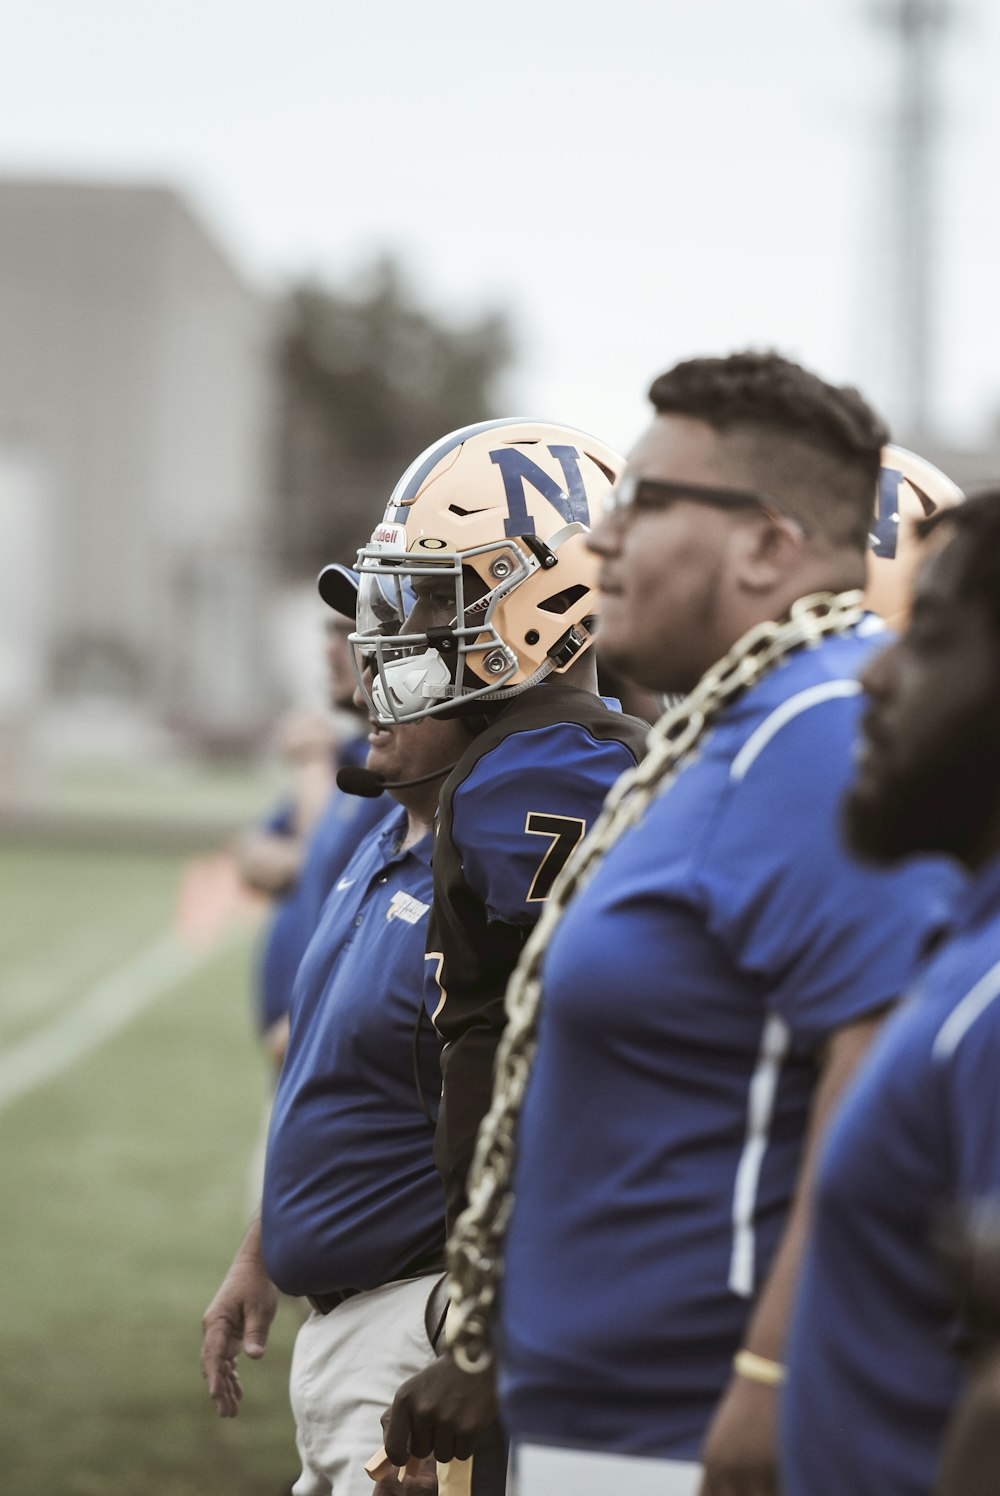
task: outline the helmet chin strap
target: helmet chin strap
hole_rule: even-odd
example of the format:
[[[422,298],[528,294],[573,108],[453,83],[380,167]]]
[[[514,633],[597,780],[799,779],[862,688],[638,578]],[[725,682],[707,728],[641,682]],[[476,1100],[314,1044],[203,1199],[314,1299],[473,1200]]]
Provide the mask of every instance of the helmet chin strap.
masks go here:
[[[517,685],[510,686],[497,691],[479,693],[476,698],[480,702],[506,701],[520,695],[533,688],[546,678],[555,668],[554,662],[547,658],[526,680]]]

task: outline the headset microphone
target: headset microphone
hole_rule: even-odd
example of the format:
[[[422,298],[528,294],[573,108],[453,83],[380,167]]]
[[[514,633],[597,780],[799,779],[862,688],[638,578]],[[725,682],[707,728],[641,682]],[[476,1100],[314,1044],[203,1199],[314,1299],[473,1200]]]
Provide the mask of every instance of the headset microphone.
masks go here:
[[[337,771],[336,782],[339,789],[346,793],[367,798],[375,798],[385,790],[417,786],[446,776],[457,766],[453,763],[437,771],[412,779],[400,781],[388,781],[378,772],[360,767],[346,766]]]

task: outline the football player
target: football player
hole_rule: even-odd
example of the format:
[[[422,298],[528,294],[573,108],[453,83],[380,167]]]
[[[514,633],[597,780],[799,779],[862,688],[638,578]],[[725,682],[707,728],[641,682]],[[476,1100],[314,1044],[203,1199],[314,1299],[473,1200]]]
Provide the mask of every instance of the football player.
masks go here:
[[[308,1299],[312,1311],[297,1336],[291,1374],[291,1393],[302,1471],[294,1488],[298,1496],[367,1496],[372,1488],[364,1469],[380,1414],[401,1379],[433,1359],[440,1324],[444,1229],[441,1190],[433,1159],[433,1109],[440,1091],[439,1045],[428,1022],[420,1023],[426,991],[424,953],[431,894],[432,829],[442,777],[470,740],[464,723],[439,719],[385,728],[370,723],[368,765],[391,782],[394,800],[336,875],[294,984],[288,1052],[279,1078],[267,1148],[262,1205],[203,1319],[202,1365],[210,1396],[221,1417],[236,1416],[243,1394],[236,1362],[242,1349],[252,1360],[263,1354],[279,1290]],[[353,615],[355,593],[348,579],[343,600]]]
[[[919,578],[912,616],[905,636],[870,663],[862,678],[867,696],[859,761],[846,806],[851,845],[881,866],[896,866],[922,852],[947,853],[974,875],[947,940],[932,953],[908,999],[887,1025],[830,1131],[819,1172],[815,1220],[794,1322],[782,1419],[783,1490],[793,1496],[929,1493],[936,1488],[945,1423],[971,1376],[984,1328],[996,1335],[995,1292],[973,1278],[975,1316],[934,1249],[939,1219],[944,1210],[973,1222],[984,1205],[994,1216],[1000,1183],[1000,828],[1000,490],[930,520],[929,555]],[[996,1359],[976,1386],[954,1433],[944,1478],[949,1495],[994,1491],[998,1469]],[[993,1298],[989,1321],[982,1318],[985,1298]]]
[[[480,1138],[468,1210],[450,1244],[457,1298],[448,1322],[452,1358],[472,1376],[490,1368],[493,1307],[499,1302],[500,1391],[504,1418],[519,1447],[519,1490],[528,1495],[613,1488],[721,1496],[771,1496],[776,1488],[776,1413],[790,1296],[803,1236],[812,1155],[833,1104],[909,974],[921,941],[943,919],[953,880],[947,869],[920,864],[889,874],[859,868],[847,859],[837,835],[837,800],[848,777],[858,709],[858,674],[882,628],[861,606],[871,507],[886,432],[856,391],[836,389],[776,355],[747,354],[682,363],[652,385],[655,414],[589,543],[601,560],[602,646],[609,661],[651,690],[691,693],[654,728],[644,763],[615,787],[606,811],[556,887],[507,993],[511,1019],[498,1062],[495,1101]]]
[[[370,685],[362,675],[372,717],[388,730],[417,721],[458,718],[475,735],[443,786],[434,860],[434,898],[428,936],[428,962],[439,993],[433,1020],[443,1040],[444,1090],[435,1152],[445,1185],[449,1224],[461,1211],[476,1134],[491,1095],[493,1058],[505,1020],[503,1001],[507,980],[560,870],[599,812],[608,788],[642,756],[648,727],[597,696],[593,645],[597,615],[596,563],[586,541],[622,463],[605,444],[574,429],[533,421],[502,420],[465,428],[442,439],[415,459],[391,495],[384,517],[356,562],[361,576],[356,649],[375,664]],[[489,1379],[467,1377],[445,1356],[397,1397],[385,1447],[400,1466],[409,1455],[466,1458],[492,1407]],[[451,1433],[428,1436],[427,1411],[471,1390],[475,1398]],[[477,1490],[486,1490],[487,1472],[502,1491],[505,1458],[489,1458],[480,1441],[474,1468]],[[321,576],[321,591],[336,605],[344,581],[339,567]],[[405,585],[412,586],[416,605],[406,603]]]

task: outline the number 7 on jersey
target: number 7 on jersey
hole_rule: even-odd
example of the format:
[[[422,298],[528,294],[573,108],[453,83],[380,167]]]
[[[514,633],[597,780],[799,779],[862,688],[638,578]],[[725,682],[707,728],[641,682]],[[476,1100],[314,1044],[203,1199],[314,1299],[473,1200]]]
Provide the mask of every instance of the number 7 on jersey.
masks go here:
[[[550,842],[535,873],[525,902],[543,902],[548,898],[555,880],[569,859],[571,853],[586,833],[586,823],[585,819],[529,811],[525,823],[525,831],[530,834],[548,837]]]

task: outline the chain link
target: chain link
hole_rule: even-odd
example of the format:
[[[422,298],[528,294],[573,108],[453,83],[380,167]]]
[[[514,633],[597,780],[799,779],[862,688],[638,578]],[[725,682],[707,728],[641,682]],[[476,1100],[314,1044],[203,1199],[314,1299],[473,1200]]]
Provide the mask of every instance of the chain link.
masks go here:
[[[650,731],[646,757],[614,784],[593,827],[560,873],[511,979],[506,994],[507,1024],[497,1054],[492,1104],[480,1128],[468,1185],[469,1203],[457,1223],[448,1246],[451,1304],[448,1319],[448,1340],[458,1365],[467,1372],[484,1371],[492,1361],[490,1328],[502,1269],[502,1243],[514,1201],[511,1189],[518,1117],[535,1055],[538,1016],[542,995],[540,975],[544,953],[570,900],[589,882],[601,860],[621,835],[640,820],[653,800],[667,791],[692,758],[705,733],[719,712],[786,656],[829,635],[846,632],[862,618],[862,593],[854,591],[839,594],[817,593],[798,599],[784,621],[760,623],[741,637],[727,654],[708,670],[691,693],[669,708]]]

